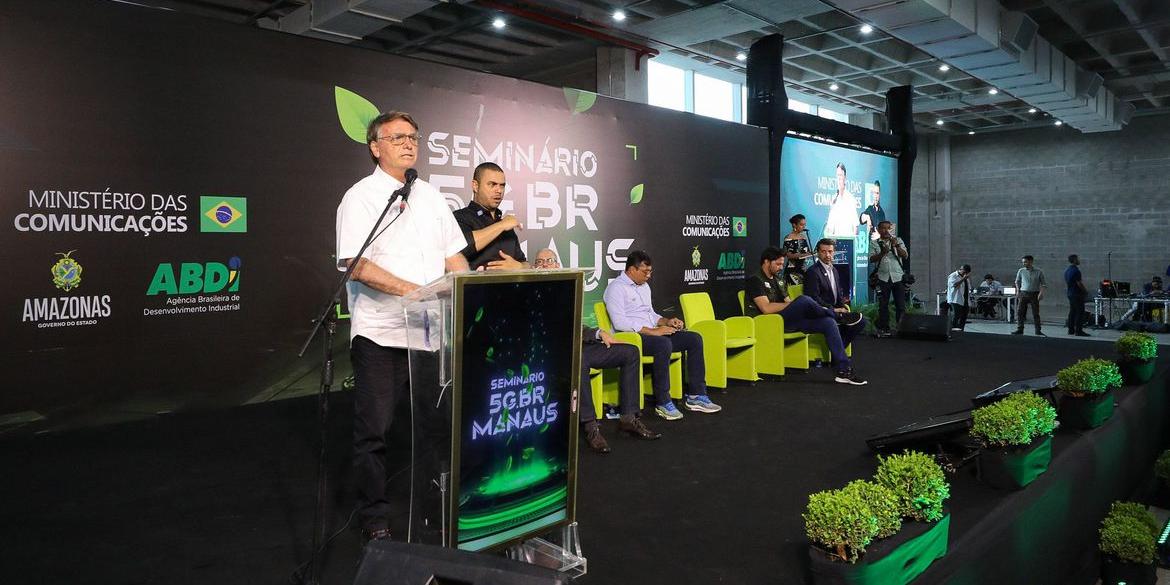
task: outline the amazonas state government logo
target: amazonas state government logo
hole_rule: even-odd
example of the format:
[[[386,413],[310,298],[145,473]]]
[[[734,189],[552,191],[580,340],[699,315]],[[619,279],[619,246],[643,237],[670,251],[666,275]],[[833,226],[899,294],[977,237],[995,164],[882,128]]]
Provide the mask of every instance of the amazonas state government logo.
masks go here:
[[[81,282],[82,267],[75,259],[71,258],[71,254],[77,250],[71,250],[64,253],[57,252],[62,258],[55,263],[51,268],[52,280],[55,286],[59,289],[66,292],[78,287]]]

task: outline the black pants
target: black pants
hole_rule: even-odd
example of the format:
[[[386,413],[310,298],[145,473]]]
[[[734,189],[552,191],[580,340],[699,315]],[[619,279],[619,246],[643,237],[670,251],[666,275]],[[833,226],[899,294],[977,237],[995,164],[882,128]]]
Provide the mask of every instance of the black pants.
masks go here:
[[[667,336],[656,336],[640,334],[643,344],[643,354],[654,358],[652,366],[652,384],[657,405],[661,405],[671,400],[670,395],[670,378],[669,374],[670,354],[676,351],[683,352],[687,376],[687,395],[707,395],[705,380],[705,368],[702,337],[697,333],[683,330]]]
[[[408,352],[405,348],[383,347],[364,337],[358,336],[352,340],[351,353],[355,382],[353,448],[353,461],[356,477],[358,514],[362,527],[368,530],[386,529],[390,506],[386,496],[387,462],[386,435],[394,418],[394,412],[399,401],[409,394]]]
[[[895,325],[900,321],[905,311],[906,297],[904,284],[899,279],[896,283],[887,281],[879,282],[877,299],[878,305],[878,315],[875,327],[880,331],[890,331],[889,314],[889,302],[892,291],[895,307]]]
[[[977,302],[977,307],[980,315],[987,318],[995,318],[995,312],[999,302],[999,299],[985,298],[979,298]]]
[[[640,355],[635,345],[616,343],[607,348],[603,343],[585,343],[582,349],[582,364],[580,398],[580,423],[596,420],[596,415],[589,383],[589,369],[620,368],[619,391],[619,410],[622,415],[635,414],[639,409],[640,373]]]
[[[1039,305],[1039,291],[1020,291],[1018,295],[1018,313],[1017,330],[1022,332],[1026,321],[1029,304],[1033,307],[1035,330],[1038,334],[1041,330],[1041,323]]]
[[[1070,306],[1068,318],[1068,334],[1074,334],[1083,332],[1085,324],[1084,317],[1085,313],[1084,306],[1086,295],[1076,294],[1078,295],[1068,295],[1068,298]]]
[[[964,329],[966,324],[969,311],[969,306],[952,303],[949,304],[949,309],[951,313],[951,327],[953,328]]]

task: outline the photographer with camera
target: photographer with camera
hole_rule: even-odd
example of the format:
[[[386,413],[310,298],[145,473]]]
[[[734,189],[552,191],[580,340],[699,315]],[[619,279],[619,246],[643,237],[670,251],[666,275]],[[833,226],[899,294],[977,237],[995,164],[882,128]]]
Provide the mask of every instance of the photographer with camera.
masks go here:
[[[905,274],[901,261],[909,256],[905,243],[901,239],[893,234],[893,224],[889,221],[881,221],[877,226],[879,237],[875,242],[877,248],[871,248],[869,262],[873,267],[870,278],[870,285],[877,287],[878,316],[876,325],[878,337],[891,337],[888,305],[892,294],[895,306],[895,322],[899,322],[905,312],[906,304],[905,285],[903,281]]]

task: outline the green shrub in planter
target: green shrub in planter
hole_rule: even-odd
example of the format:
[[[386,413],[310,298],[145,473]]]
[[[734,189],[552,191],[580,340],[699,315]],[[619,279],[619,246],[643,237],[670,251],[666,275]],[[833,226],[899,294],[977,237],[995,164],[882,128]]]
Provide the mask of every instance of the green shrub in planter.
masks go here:
[[[875,538],[881,538],[894,534],[902,526],[897,497],[886,487],[862,480],[857,480],[838,490],[827,490],[809,495],[808,507],[803,515],[806,525],[806,534],[812,542],[845,561],[854,563]]]
[[[1131,507],[1118,508],[1116,502],[1109,515],[1103,520],[1099,531],[1100,537],[1099,549],[1102,553],[1116,557],[1122,561],[1140,564],[1152,564],[1155,557],[1156,523],[1152,517],[1141,519]],[[1145,516],[1151,516],[1145,510],[1141,509]]]
[[[1126,332],[1121,335],[1115,343],[1116,350],[1123,359],[1134,360],[1147,360],[1157,357],[1157,342],[1155,336],[1141,332]]]
[[[1144,505],[1136,502],[1115,501],[1111,506],[1108,517],[1130,517],[1135,519],[1145,526],[1156,539],[1160,532],[1156,518],[1152,515]]]
[[[973,423],[969,433],[989,447],[1005,447],[1029,445],[1035,438],[1052,433],[1055,427],[1056,411],[1046,400],[1031,392],[1018,392],[992,404],[973,410]]]
[[[1117,364],[1103,359],[1090,358],[1078,361],[1074,364],[1059,371],[1057,375],[1057,384],[1062,391],[1075,395],[1103,393],[1112,388],[1119,388],[1123,382]]]
[[[1156,461],[1154,467],[1155,476],[1161,480],[1165,484],[1170,485],[1170,449],[1162,452]]]
[[[874,481],[892,491],[898,499],[900,516],[920,521],[933,522],[943,518],[943,501],[949,497],[949,487],[943,470],[933,458],[921,452],[905,451],[904,453],[883,458],[879,456],[879,464]]]

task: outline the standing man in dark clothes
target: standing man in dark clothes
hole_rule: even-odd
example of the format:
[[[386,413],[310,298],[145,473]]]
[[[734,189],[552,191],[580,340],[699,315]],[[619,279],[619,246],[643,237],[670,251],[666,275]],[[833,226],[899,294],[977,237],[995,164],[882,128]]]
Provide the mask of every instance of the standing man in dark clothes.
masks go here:
[[[529,268],[514,229],[522,227],[514,216],[502,214],[499,208],[506,186],[506,180],[503,170],[496,163],[486,162],[476,166],[471,183],[473,198],[467,207],[453,213],[469,244],[463,251],[472,270],[511,270]]]
[[[1068,335],[1089,336],[1084,330],[1084,306],[1087,296],[1087,291],[1082,280],[1082,275],[1079,269],[1079,258],[1075,253],[1067,257],[1069,265],[1064,274],[1070,308],[1068,318]]]

